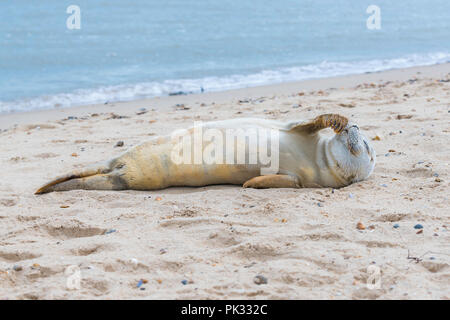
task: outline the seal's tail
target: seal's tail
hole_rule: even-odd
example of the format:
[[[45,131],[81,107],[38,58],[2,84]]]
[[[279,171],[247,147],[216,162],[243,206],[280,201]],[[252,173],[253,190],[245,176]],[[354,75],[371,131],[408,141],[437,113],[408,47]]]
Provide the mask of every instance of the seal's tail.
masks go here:
[[[37,190],[34,194],[42,194],[55,191],[65,191],[77,189],[94,190],[117,190],[122,189],[120,184],[116,183],[118,179],[114,179],[114,175],[111,175],[111,170],[109,165],[101,164],[78,171],[74,171],[68,174],[59,177],[46,184]]]

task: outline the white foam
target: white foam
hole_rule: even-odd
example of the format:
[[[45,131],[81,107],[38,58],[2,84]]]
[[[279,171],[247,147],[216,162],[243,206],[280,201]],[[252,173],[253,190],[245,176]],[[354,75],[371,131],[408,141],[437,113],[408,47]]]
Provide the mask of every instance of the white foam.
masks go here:
[[[190,79],[168,80],[161,82],[149,82],[132,85],[107,86],[94,89],[83,89],[72,92],[53,95],[46,95],[38,97],[13,101],[0,101],[0,113],[4,113],[42,109],[49,109],[57,107],[67,107],[99,103],[131,100],[163,96],[178,92],[193,93],[219,91],[247,87],[316,78],[381,71],[396,68],[402,68],[450,62],[450,53],[440,52],[427,54],[415,54],[393,59],[375,60],[352,62],[332,62],[324,61],[318,64],[272,70],[264,70],[258,73],[246,75],[234,75],[222,77],[209,77],[198,79]]]

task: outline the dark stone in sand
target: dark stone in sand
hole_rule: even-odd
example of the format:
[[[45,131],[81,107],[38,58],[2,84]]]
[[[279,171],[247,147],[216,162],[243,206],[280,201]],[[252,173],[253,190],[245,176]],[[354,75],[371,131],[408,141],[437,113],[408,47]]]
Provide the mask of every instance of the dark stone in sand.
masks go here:
[[[268,282],[267,278],[261,275],[258,275],[254,277],[254,283],[258,285],[265,284],[269,283]]]

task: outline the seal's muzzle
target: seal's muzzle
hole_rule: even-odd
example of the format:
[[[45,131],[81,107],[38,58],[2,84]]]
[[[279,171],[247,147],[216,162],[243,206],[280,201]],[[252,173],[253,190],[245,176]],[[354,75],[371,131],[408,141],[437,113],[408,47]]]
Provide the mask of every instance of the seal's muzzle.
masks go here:
[[[357,156],[359,156],[363,148],[362,141],[359,130],[359,127],[356,125],[350,125],[345,131],[347,132],[348,136],[347,142],[348,144],[348,148],[352,155]]]

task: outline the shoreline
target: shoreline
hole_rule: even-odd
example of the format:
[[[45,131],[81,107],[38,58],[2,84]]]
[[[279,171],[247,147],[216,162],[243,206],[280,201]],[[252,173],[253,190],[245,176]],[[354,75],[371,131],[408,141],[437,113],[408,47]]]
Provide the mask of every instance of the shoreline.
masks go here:
[[[24,125],[36,122],[54,121],[69,117],[82,117],[94,113],[119,112],[127,116],[136,112],[136,105],[140,108],[154,109],[156,111],[167,111],[169,107],[179,104],[193,105],[197,104],[224,103],[232,100],[251,99],[276,95],[287,95],[302,91],[349,88],[362,83],[372,83],[377,84],[388,81],[405,81],[412,78],[423,79],[433,77],[438,78],[450,73],[450,62],[428,66],[420,66],[359,74],[313,79],[236,89],[212,92],[157,97],[145,99],[78,106],[63,108],[36,110],[0,114],[0,130],[8,129],[15,125]]]

